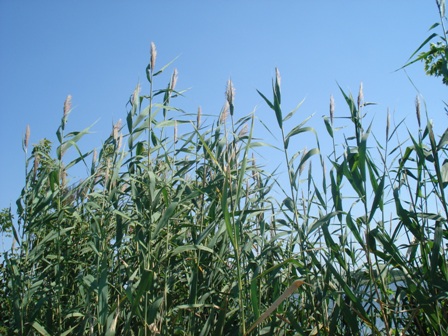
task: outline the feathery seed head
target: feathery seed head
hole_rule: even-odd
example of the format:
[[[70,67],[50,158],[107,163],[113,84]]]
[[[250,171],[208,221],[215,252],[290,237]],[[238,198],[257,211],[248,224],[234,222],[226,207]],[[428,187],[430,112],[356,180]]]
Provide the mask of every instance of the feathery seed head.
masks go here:
[[[421,127],[421,121],[420,106],[420,102],[418,94],[415,101],[416,111],[417,119],[419,127],[420,129]]]
[[[132,105],[136,106],[137,104],[138,106],[138,102],[140,91],[140,83],[138,83],[133,93]]]
[[[231,116],[233,116],[234,108],[234,103],[235,89],[231,80],[230,78],[227,83],[226,92],[226,99],[229,105],[229,111]]]
[[[357,100],[358,106],[358,110],[359,110],[364,99],[363,92],[363,84],[361,81],[360,85],[358,97],[358,102]]]
[[[226,122],[229,112],[229,105],[228,101],[226,101],[221,111],[220,118],[219,120],[221,124],[224,124]]]
[[[227,179],[231,180],[231,169],[229,164],[226,164],[224,168],[225,175]]]
[[[333,94],[332,96],[331,94],[330,99],[330,117],[331,125],[333,125],[334,113],[335,107]]]
[[[170,85],[170,90],[173,91],[174,91],[177,83],[178,77],[178,70],[176,69],[174,69],[171,80]]]
[[[275,82],[273,85],[274,103],[280,105],[281,103],[281,93],[280,89],[281,85],[281,77],[278,68],[275,68],[276,77]],[[277,119],[278,120],[280,127],[281,125],[281,119],[277,114],[277,112],[276,111]]]
[[[156,62],[157,52],[155,44],[152,42],[151,42],[150,59],[150,67],[151,71],[154,71]]]
[[[243,128],[242,128],[238,134],[239,139],[240,138],[246,136],[248,132],[248,128],[247,124],[244,124]]]
[[[29,124],[27,124],[26,129],[24,141],[24,145],[25,151],[26,152],[28,147],[30,134],[30,128]]]
[[[281,78],[280,73],[278,69],[279,68],[275,68],[276,78],[276,82],[279,87],[281,86]]]
[[[66,118],[68,114],[71,109],[71,102],[72,96],[70,95],[68,95],[64,103],[63,114],[64,118]]]
[[[121,119],[119,119],[116,124],[113,125],[112,135],[114,140],[117,141],[118,141],[118,135],[119,137],[118,133],[121,128],[122,124],[122,123]]]
[[[62,168],[61,177],[61,187],[64,188],[66,187],[67,179],[67,173],[65,168]]]
[[[202,110],[200,106],[198,107],[197,118],[197,126],[196,126],[199,130],[201,121]]]
[[[255,180],[256,174],[256,159],[253,153],[252,154],[252,176]]]
[[[227,82],[226,91],[226,100],[232,105],[234,102],[235,89],[231,80],[230,78]]]

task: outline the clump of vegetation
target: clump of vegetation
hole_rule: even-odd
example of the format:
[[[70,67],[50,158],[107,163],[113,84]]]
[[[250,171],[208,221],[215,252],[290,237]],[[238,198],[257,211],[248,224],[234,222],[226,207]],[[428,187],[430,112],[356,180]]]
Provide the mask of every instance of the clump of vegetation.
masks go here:
[[[445,22],[446,18],[445,13],[446,4],[445,0],[436,0],[440,18],[440,23],[436,23],[431,26],[429,30],[433,30],[439,27],[442,27],[442,34],[432,33],[419,47],[411,56],[408,63],[403,66],[402,69],[416,62],[420,61],[424,62],[424,68],[427,75],[437,77],[441,77],[443,84],[448,85],[448,48],[447,31],[445,27]],[[420,51],[429,44],[429,51]],[[437,38],[437,42],[430,42]]]
[[[402,124],[391,125],[388,113],[384,134],[372,134],[372,123],[366,123],[367,102],[361,85],[357,98],[340,90],[347,107],[345,114],[335,115],[334,97],[330,97],[329,114],[322,119],[327,133],[318,133],[307,125],[309,118],[296,123],[297,108],[287,113],[283,111],[280,74],[277,69],[270,94],[259,93],[276,118],[281,144],[275,144],[284,158],[285,174],[279,175],[264,169],[257,154],[267,145],[254,137],[254,128],[260,126],[254,113],[237,119],[234,84],[228,80],[224,105],[218,117],[207,124],[200,108],[193,113],[175,107],[175,98],[182,94],[177,87],[178,71],[174,70],[166,85],[158,89],[155,82],[166,73],[168,66],[156,68],[157,52],[153,43],[146,72],[150,91],[143,95],[138,84],[130,99],[125,124],[117,122],[99,150],[84,151],[76,144],[89,130],[66,132],[71,107],[71,96],[65,102],[55,145],[44,138],[28,155],[30,128],[26,131],[23,146],[26,157],[26,181],[17,203],[17,222],[9,209],[2,210],[2,230],[13,235],[16,244],[3,256],[1,268],[1,326],[8,334],[197,335],[355,335],[388,334],[442,335],[448,333],[447,208],[445,189],[448,182],[447,131],[440,138],[435,135],[431,121],[422,122],[420,100],[416,101],[418,131],[408,131],[407,139],[399,139],[398,131]],[[83,180],[72,181],[70,172],[81,167],[89,172]],[[352,131],[343,131],[337,122],[349,120]],[[324,138],[332,145],[327,153],[320,146]],[[296,148],[305,136],[308,148]],[[69,150],[78,154],[68,161],[66,154]]]

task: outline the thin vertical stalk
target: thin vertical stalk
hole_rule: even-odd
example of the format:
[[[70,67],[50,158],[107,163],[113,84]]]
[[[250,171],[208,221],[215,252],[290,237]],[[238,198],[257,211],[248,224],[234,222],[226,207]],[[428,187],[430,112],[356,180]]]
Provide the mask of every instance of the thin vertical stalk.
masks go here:
[[[150,87],[149,90],[149,96],[148,100],[149,102],[147,122],[148,135],[147,144],[148,148],[147,159],[147,172],[150,173],[152,164],[151,161],[151,148],[152,126],[152,118],[153,96],[153,80],[154,74],[157,55],[156,45],[151,41],[150,57],[150,61],[147,68],[147,75]],[[148,194],[148,219],[144,222],[146,222],[147,246],[147,250],[145,268],[148,269],[152,269],[151,258],[151,240],[152,238],[150,232],[151,232],[152,218],[152,196],[154,195]],[[145,294],[144,307],[144,326],[144,335],[147,336],[148,334],[148,328],[149,324],[147,320],[148,314],[148,293],[146,290]]]

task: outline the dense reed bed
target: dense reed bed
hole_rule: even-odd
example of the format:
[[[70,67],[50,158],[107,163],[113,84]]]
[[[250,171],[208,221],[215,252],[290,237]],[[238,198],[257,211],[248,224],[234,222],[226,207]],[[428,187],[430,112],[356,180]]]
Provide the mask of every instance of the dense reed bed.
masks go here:
[[[448,333],[447,208],[445,188],[448,182],[447,131],[440,137],[435,135],[431,121],[421,115],[420,101],[416,100],[417,130],[408,130],[402,139],[397,132],[404,124],[391,125],[388,113],[384,134],[373,134],[364,112],[370,107],[364,102],[362,85],[356,99],[341,89],[338,96],[345,106],[335,117],[334,96],[330,97],[328,116],[323,117],[319,134],[307,124],[309,118],[297,122],[296,110],[283,112],[280,74],[277,69],[270,93],[259,93],[266,104],[264,108],[275,114],[280,142],[273,144],[284,159],[283,175],[266,170],[258,155],[267,145],[254,137],[255,127],[263,127],[255,113],[239,117],[234,101],[234,84],[229,80],[222,110],[212,121],[205,122],[201,111],[182,111],[174,99],[183,93],[176,86],[178,72],[174,70],[167,84],[160,86],[158,82],[171,66],[156,68],[157,50],[152,43],[150,60],[146,70],[149,92],[142,93],[138,84],[130,99],[124,123],[117,122],[101,148],[85,151],[77,144],[89,131],[67,131],[72,97],[66,99],[55,144],[46,139],[29,149],[30,128],[26,129],[24,140],[26,180],[17,204],[17,219],[8,208],[1,213],[2,230],[13,234],[15,245],[3,255],[0,280],[2,326],[4,334],[35,335],[341,335],[442,335]],[[84,179],[73,181],[70,172],[76,169],[88,171]],[[308,139],[306,148],[298,148],[304,135]],[[343,129],[335,121],[347,123]],[[332,146],[320,147],[324,141]]]

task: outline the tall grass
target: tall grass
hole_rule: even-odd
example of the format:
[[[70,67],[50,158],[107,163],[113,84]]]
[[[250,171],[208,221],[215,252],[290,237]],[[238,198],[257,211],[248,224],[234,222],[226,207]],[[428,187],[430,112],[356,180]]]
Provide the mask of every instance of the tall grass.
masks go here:
[[[175,98],[184,93],[177,89],[178,70],[166,75],[169,65],[156,69],[157,51],[153,43],[147,73],[149,92],[143,93],[139,84],[129,99],[126,123],[116,122],[101,148],[85,152],[77,144],[90,130],[67,131],[71,97],[65,102],[55,148],[49,140],[39,142],[28,156],[29,127],[24,140],[26,179],[17,204],[17,222],[8,208],[2,212],[1,223],[4,231],[12,231],[16,245],[5,253],[2,265],[2,326],[8,334],[77,335],[91,334],[114,335],[338,335],[402,334],[439,335],[448,333],[448,279],[446,253],[448,212],[445,191],[448,181],[447,132],[437,138],[430,120],[422,126],[420,102],[416,106],[419,128],[401,139],[403,124],[391,125],[387,115],[385,134],[373,134],[371,121],[366,121],[369,104],[365,103],[362,85],[356,99],[342,90],[340,97],[346,104],[345,112],[335,110],[335,98],[331,97],[329,115],[324,117],[322,125],[328,134],[318,132],[306,124],[310,117],[296,123],[298,107],[285,113],[282,104],[281,79],[277,69],[270,94],[259,93],[276,118],[281,143],[273,144],[284,158],[284,175],[266,170],[257,154],[267,145],[254,137],[255,127],[264,127],[254,113],[238,118],[233,82],[228,82],[223,108],[218,116],[205,116],[202,111],[185,111],[175,105]],[[89,172],[83,180],[72,181],[70,172],[81,167]],[[297,148],[302,136],[307,138],[307,148]],[[165,75],[169,84],[156,88]],[[330,149],[320,147],[323,142],[331,144]],[[67,150],[74,159],[66,161]],[[342,128],[345,119],[351,128]]]

